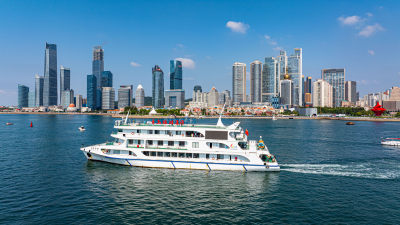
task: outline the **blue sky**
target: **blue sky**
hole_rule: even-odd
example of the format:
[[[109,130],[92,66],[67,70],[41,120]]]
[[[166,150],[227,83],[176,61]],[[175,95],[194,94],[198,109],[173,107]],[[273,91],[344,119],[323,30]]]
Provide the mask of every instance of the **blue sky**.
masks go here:
[[[264,57],[278,55],[280,48],[287,50],[290,55],[297,46],[303,48],[303,75],[319,78],[323,68],[346,68],[346,80],[357,80],[360,94],[382,91],[399,84],[400,72],[400,6],[400,1],[222,1],[23,1],[8,1],[0,0],[0,78],[0,105],[17,105],[17,83],[34,88],[34,74],[43,75],[45,42],[58,44],[58,66],[71,67],[71,85],[77,94],[86,95],[86,75],[91,73],[92,46],[102,45],[105,52],[105,69],[114,72],[114,89],[123,84],[143,85],[147,96],[151,96],[151,68],[156,64],[160,65],[168,79],[169,59],[184,58],[183,85],[187,92],[186,97],[190,97],[194,85],[200,84],[206,92],[214,85],[219,91],[231,88],[231,66],[236,61],[248,64],[255,60],[263,61]]]

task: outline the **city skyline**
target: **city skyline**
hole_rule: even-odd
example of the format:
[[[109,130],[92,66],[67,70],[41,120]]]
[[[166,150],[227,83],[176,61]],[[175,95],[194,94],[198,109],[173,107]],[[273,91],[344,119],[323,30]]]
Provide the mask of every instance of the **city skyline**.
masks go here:
[[[51,28],[51,32],[41,32],[44,26],[34,25],[30,28],[22,24],[29,13],[21,6],[26,4],[28,9],[35,9],[35,15],[42,15],[31,19],[37,22],[60,13],[60,19],[47,23],[56,24],[65,25],[66,14],[61,13],[58,6],[62,6],[66,9],[76,6],[77,2],[71,2],[71,6],[64,3],[47,5],[28,3],[22,1],[9,4],[2,9],[2,16],[14,16],[15,20],[9,21],[4,19],[0,22],[9,34],[1,37],[3,51],[9,53],[1,56],[3,81],[0,85],[0,105],[16,105],[17,97],[16,84],[23,84],[34,90],[35,80],[31,78],[36,74],[43,76],[43,43],[47,42],[57,44],[57,65],[67,65],[71,70],[71,86],[76,93],[86,95],[86,75],[91,73],[92,48],[100,44],[106,53],[104,66],[115,74],[114,89],[123,84],[143,85],[145,90],[151,90],[151,77],[150,68],[156,64],[167,72],[169,68],[169,60],[173,59],[182,61],[185,72],[183,87],[190,94],[194,85],[199,84],[208,91],[214,86],[219,90],[231,89],[232,84],[225,81],[231,78],[231,64],[236,61],[249,65],[256,60],[263,62],[265,57],[278,55],[279,47],[289,52],[294,48],[303,48],[303,73],[305,77],[311,76],[315,80],[320,78],[321,70],[328,68],[346,68],[346,79],[356,81],[361,95],[372,92],[382,91],[398,84],[399,70],[395,64],[398,47],[398,34],[395,29],[397,15],[393,15],[399,7],[398,2],[367,2],[361,6],[354,3],[341,2],[317,4],[318,9],[341,9],[328,11],[323,14],[318,14],[307,9],[313,2],[304,3],[296,2],[287,8],[288,12],[294,12],[296,7],[302,8],[302,14],[309,11],[311,15],[291,23],[287,20],[264,22],[275,14],[274,10],[282,7],[286,4],[270,3],[259,3],[256,8],[251,1],[246,4],[252,11],[257,12],[262,8],[272,13],[268,16],[249,15],[245,18],[241,16],[245,11],[239,7],[246,3],[233,2],[220,17],[207,10],[208,2],[201,5],[195,3],[181,4],[184,9],[199,8],[199,14],[211,13],[212,23],[204,23],[199,15],[195,14],[190,17],[191,23],[183,23],[177,33],[171,36],[164,35],[153,39],[151,28],[157,25],[157,32],[166,32],[159,17],[152,19],[147,16],[148,20],[136,21],[137,17],[130,14],[135,5],[143,12],[138,15],[150,15],[148,10],[160,11],[164,4],[152,7],[145,3],[119,2],[110,6],[106,3],[98,4],[99,11],[103,12],[110,7],[120,9],[122,17],[116,18],[109,22],[105,22],[103,17],[98,19],[105,23],[103,30],[96,26],[87,30],[95,34],[87,38],[85,32],[69,30],[69,36],[63,32],[56,34],[59,28]],[[116,24],[126,27],[132,23],[140,27],[134,31],[129,31],[125,37],[121,36],[125,29],[110,28]],[[317,14],[320,21],[313,30],[306,29]],[[89,20],[79,25],[72,23],[79,28],[87,28],[95,22]],[[89,16],[81,11],[75,11],[78,17],[69,19],[74,20]],[[315,33],[322,33],[330,31],[329,35],[321,39],[314,37]],[[216,9],[228,6],[227,2],[213,3]],[[192,30],[191,24],[201,26],[199,30]],[[180,16],[189,16],[183,11],[175,11]],[[170,8],[176,7],[180,2],[171,2]],[[26,38],[25,32],[31,32],[30,38]],[[247,76],[247,90],[249,90],[249,76]],[[199,36],[199,31],[209,33]],[[165,79],[169,79],[169,74],[165,74]],[[383,72],[380,64],[386,68]],[[248,65],[247,74],[251,73]],[[16,31],[14,27],[22,28]],[[152,51],[156,47],[157,53]],[[302,29],[307,32],[298,32]],[[285,29],[279,28],[286,25]],[[56,71],[58,76],[59,66]]]

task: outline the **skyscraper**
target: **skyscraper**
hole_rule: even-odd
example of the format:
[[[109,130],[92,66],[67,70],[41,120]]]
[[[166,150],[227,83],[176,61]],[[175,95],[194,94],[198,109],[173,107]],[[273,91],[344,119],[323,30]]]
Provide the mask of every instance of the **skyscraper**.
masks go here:
[[[199,91],[202,92],[202,87],[199,85],[195,85],[193,91],[195,92]]]
[[[144,105],[144,99],[145,95],[143,86],[140,84],[139,84],[136,91],[135,100],[135,106],[138,107],[143,107]]]
[[[35,105],[36,107],[43,106],[43,93],[44,83],[44,79],[43,77],[36,74],[35,77]]]
[[[303,91],[302,70],[302,49],[300,48],[295,48],[294,50],[294,54],[289,56],[288,58],[288,62],[287,66],[288,70],[288,73],[293,83],[293,94],[292,105],[301,106],[303,105]]]
[[[246,100],[246,64],[238,62],[233,63],[232,78],[232,87],[233,103],[236,104],[240,104],[240,102],[245,102]]]
[[[314,107],[333,107],[333,87],[328,82],[321,79],[319,79],[313,83],[313,91],[312,95],[313,97],[312,101]]]
[[[158,65],[155,65],[152,69],[152,104],[154,108],[163,108],[164,106],[164,76],[163,72]]]
[[[356,83],[355,81],[345,81],[345,100],[352,103],[353,104],[355,104],[357,100],[357,96]]]
[[[178,60],[174,61],[175,60],[170,60],[170,90],[181,89],[182,89],[182,72],[183,74],[182,67],[182,62]]]
[[[83,100],[82,95],[76,95],[75,101],[75,105],[77,109],[81,109],[83,104]]]
[[[45,54],[44,75],[43,99],[43,104],[44,106],[48,106],[57,105],[58,96],[57,87],[57,49],[56,44],[50,44],[46,42]]]
[[[101,86],[104,87],[112,87],[113,85],[113,73],[112,75],[111,71],[103,71],[101,76],[102,82]]]
[[[208,98],[207,103],[208,103],[208,107],[213,107],[219,104],[219,94],[216,88],[214,87],[212,87],[212,88],[208,94]]]
[[[266,57],[262,72],[261,99],[262,102],[272,102],[272,98],[279,96],[280,84],[279,62],[273,57]]]
[[[305,81],[304,82],[304,104],[307,105],[311,105],[312,103],[312,93],[311,95],[312,89],[312,77],[306,77]]]
[[[102,109],[109,110],[111,110],[115,108],[114,106],[115,104],[115,92],[114,88],[110,87],[103,87],[102,90]]]
[[[261,98],[262,82],[261,84],[262,78],[262,66],[263,68],[262,62],[261,62],[257,60],[250,64],[250,96],[251,102],[261,102]]]
[[[118,107],[119,109],[127,107],[130,107],[132,104],[133,89],[133,85],[121,85],[119,89],[118,90]]]
[[[62,66],[60,68],[60,103],[61,101],[61,95],[62,91],[69,90],[70,90],[70,69]]]
[[[35,92],[31,91],[29,91],[28,96],[28,107],[35,107]]]
[[[293,83],[290,79],[290,77],[287,73],[284,77],[284,79],[279,83],[281,83],[280,101],[281,105],[283,105],[287,107],[291,107],[293,104]]]
[[[91,108],[93,110],[97,109],[97,81],[96,76],[92,74],[93,75],[87,75],[87,107]]]
[[[61,93],[61,105],[62,105],[64,109],[69,107],[70,104],[74,103],[74,92],[75,91],[67,89],[69,90],[63,90]]]
[[[343,100],[345,100],[345,69],[323,69],[322,72],[321,78],[329,83],[333,88],[333,107],[340,107]]]
[[[28,107],[29,95],[29,87],[28,87],[24,85],[18,84],[18,108]]]
[[[277,71],[279,78],[279,80],[284,80],[284,77],[287,72],[288,60],[286,53],[286,51],[282,50],[280,50],[280,54],[277,58],[277,64],[278,62]],[[280,93],[280,90],[279,91]]]
[[[101,89],[101,84],[102,78],[101,80],[102,73],[104,70],[104,52],[101,46],[95,46],[93,50],[93,55],[92,70],[92,74],[96,76],[97,83],[96,86],[99,89]]]

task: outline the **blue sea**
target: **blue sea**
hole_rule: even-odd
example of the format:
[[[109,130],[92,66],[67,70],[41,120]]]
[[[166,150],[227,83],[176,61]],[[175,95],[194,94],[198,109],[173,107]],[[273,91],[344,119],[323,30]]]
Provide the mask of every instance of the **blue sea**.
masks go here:
[[[255,119],[239,120],[243,129],[248,129],[250,138],[257,139],[262,136],[269,149],[277,158],[282,170],[274,173],[178,170],[166,169],[139,168],[87,161],[79,149],[83,145],[90,145],[112,140],[110,136],[115,119],[104,116],[74,115],[0,115],[0,224],[282,224],[400,224],[400,148],[380,146],[380,137],[400,137],[400,122],[358,122],[353,126],[346,126],[344,121],[316,120],[263,120]],[[196,123],[216,123],[215,119],[203,119]],[[77,131],[80,125],[87,127],[85,132]],[[224,119],[224,123],[229,124],[235,121]],[[13,126],[6,126],[5,122],[13,122]],[[34,127],[29,127],[31,120]]]

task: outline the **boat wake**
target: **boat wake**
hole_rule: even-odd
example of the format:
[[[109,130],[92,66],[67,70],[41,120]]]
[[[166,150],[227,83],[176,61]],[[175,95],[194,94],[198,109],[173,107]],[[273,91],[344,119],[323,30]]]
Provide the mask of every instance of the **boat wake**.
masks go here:
[[[400,164],[398,161],[394,162],[375,162],[374,163],[370,162],[362,163],[336,164],[281,164],[281,171],[286,171],[298,173],[311,174],[316,174],[337,176],[354,177],[374,179],[395,179],[400,178]]]

